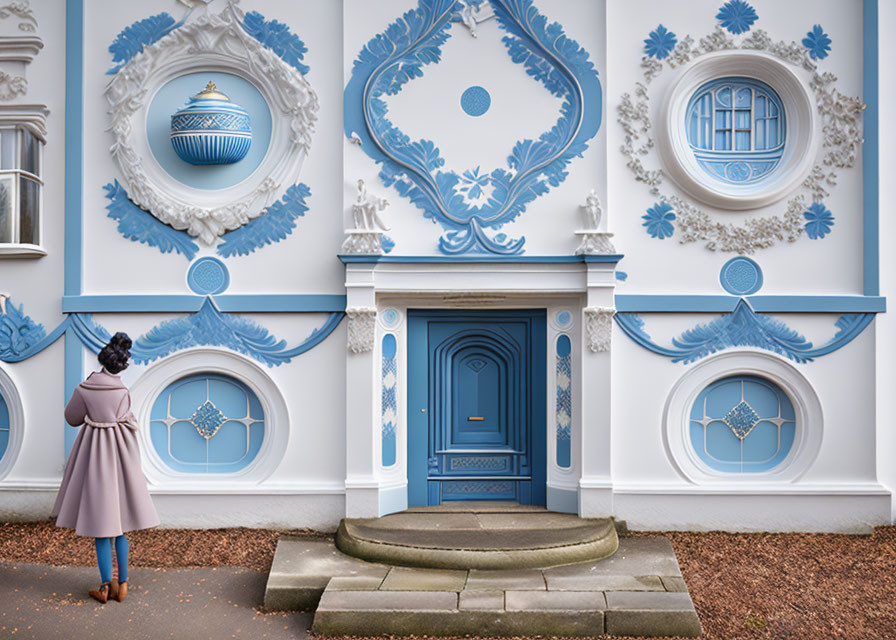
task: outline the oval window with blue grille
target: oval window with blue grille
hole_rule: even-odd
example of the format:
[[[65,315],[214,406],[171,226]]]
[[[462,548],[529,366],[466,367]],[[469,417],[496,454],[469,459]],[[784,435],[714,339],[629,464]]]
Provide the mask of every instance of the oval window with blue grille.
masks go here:
[[[754,376],[733,376],[717,380],[701,391],[691,408],[689,431],[691,445],[699,459],[708,467],[717,472],[746,474],[770,472],[786,459],[794,445],[796,426],[794,407],[787,395],[776,385],[765,379]]]
[[[785,110],[778,94],[768,85],[758,80],[739,77],[726,77],[713,80],[700,86],[691,98],[686,109],[686,127],[688,143],[700,167],[712,177],[733,185],[747,185],[759,182],[773,172],[780,162],[784,151],[786,132]]]
[[[158,457],[173,471],[198,474],[221,474],[236,473],[248,467],[257,456],[265,436],[265,418],[263,409],[255,393],[240,380],[219,374],[198,374],[175,381],[156,398],[151,411],[150,438]]]

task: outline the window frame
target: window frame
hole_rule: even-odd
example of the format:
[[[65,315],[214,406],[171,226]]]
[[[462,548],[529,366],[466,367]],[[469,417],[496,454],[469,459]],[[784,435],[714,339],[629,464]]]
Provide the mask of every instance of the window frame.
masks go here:
[[[39,258],[48,254],[44,246],[44,203],[45,197],[44,158],[47,139],[46,116],[50,113],[44,105],[1,105],[0,110],[0,130],[13,129],[18,132],[15,153],[16,159],[15,168],[7,169],[0,169],[0,180],[7,176],[12,176],[12,186],[10,198],[13,204],[10,208],[11,218],[10,223],[11,231],[9,243],[0,241],[0,258]],[[23,179],[34,182],[37,187],[37,209],[34,213],[34,221],[37,226],[36,238],[30,238],[31,242],[23,242],[21,237],[23,222],[21,203]],[[25,135],[31,135],[35,143],[37,174],[24,168]]]
[[[656,118],[657,144],[666,174],[687,194],[700,202],[723,210],[742,211],[754,209],[774,203],[792,194],[803,182],[815,163],[821,141],[814,93],[803,78],[787,65],[771,55],[761,51],[727,50],[705,54],[685,65],[667,88],[663,104]],[[699,161],[689,140],[688,106],[691,99],[703,85],[717,79],[731,77],[750,78],[766,84],[778,95],[786,118],[786,134],[783,151],[774,169],[751,182],[738,182],[713,176]],[[723,153],[757,154],[766,152],[732,152]]]
[[[795,483],[809,470],[817,457],[824,437],[824,416],[820,401],[812,385],[791,363],[780,357],[759,349],[749,348],[723,352],[705,359],[691,368],[678,379],[667,397],[663,415],[663,442],[667,456],[674,469],[690,483],[710,488],[745,490],[750,487],[774,486]],[[784,460],[773,468],[764,472],[731,473],[712,469],[701,460],[692,446],[690,436],[691,410],[699,394],[712,383],[732,376],[751,376],[767,380],[779,388],[791,401],[795,417],[795,436],[790,450]]]

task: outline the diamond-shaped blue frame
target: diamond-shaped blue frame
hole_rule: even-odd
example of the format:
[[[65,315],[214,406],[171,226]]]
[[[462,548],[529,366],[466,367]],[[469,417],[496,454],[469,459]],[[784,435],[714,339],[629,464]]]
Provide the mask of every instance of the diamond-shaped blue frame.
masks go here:
[[[416,9],[410,10],[369,41],[355,61],[351,78],[345,89],[344,133],[350,140],[354,132],[361,140],[361,149],[382,166],[379,177],[424,211],[425,216],[440,224],[445,231],[439,242],[439,251],[449,255],[474,252],[510,255],[523,253],[525,238],[510,238],[505,233],[489,234],[519,216],[529,203],[565,180],[569,163],[585,151],[588,142],[600,129],[602,89],[596,71],[585,50],[565,35],[560,23],[548,23],[529,0],[488,0],[507,35],[502,39],[513,62],[524,65],[529,75],[562,100],[561,115],[554,127],[536,140],[520,140],[514,145],[506,168],[497,168],[488,175],[493,189],[490,199],[483,205],[472,205],[462,196],[463,176],[453,171],[441,171],[444,161],[432,140],[413,140],[388,120],[388,108],[382,96],[397,94],[408,81],[423,75],[423,66],[438,62],[452,22],[459,20],[464,4],[455,0],[420,0]]]

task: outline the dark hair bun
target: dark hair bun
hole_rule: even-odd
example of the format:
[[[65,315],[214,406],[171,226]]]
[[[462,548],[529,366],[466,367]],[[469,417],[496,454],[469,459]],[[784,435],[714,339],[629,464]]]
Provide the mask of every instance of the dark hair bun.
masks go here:
[[[109,373],[116,374],[128,367],[128,360],[130,356],[130,349],[132,346],[132,341],[126,333],[122,332],[116,332],[112,337],[106,346],[104,346],[98,355],[98,360]]]

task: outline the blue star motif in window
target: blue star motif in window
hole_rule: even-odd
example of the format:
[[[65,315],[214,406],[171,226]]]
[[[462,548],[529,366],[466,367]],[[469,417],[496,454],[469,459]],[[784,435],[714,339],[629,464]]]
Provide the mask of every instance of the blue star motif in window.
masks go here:
[[[222,424],[227,420],[223,414],[212,402],[207,400],[200,406],[189,420],[194,426],[199,434],[208,441],[215,435]]]
[[[733,34],[739,34],[750,30],[752,24],[758,19],[758,15],[753,7],[743,0],[730,0],[721,7],[716,17],[720,21],[723,27]]]
[[[805,229],[808,236],[812,239],[820,239],[825,237],[830,231],[835,219],[831,212],[820,202],[814,202],[803,214],[806,220]]]
[[[677,41],[676,34],[667,30],[661,23],[654,31],[650,32],[649,37],[643,41],[646,43],[644,49],[648,56],[652,56],[660,60],[666,58],[676,45]]]
[[[729,426],[737,437],[742,440],[748,435],[760,420],[759,416],[751,406],[743,400],[733,407],[723,419],[723,422]]]
[[[647,214],[641,217],[645,222],[641,225],[647,228],[647,232],[650,236],[661,240],[667,237],[671,237],[675,231],[672,222],[676,217],[672,208],[668,203],[658,203],[647,209]]]
[[[802,44],[809,50],[809,54],[812,59],[817,60],[826,58],[830,49],[830,45],[832,41],[828,35],[824,32],[821,26],[816,24],[802,41]]]

